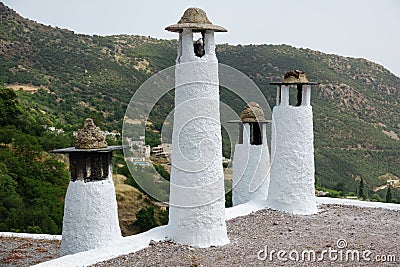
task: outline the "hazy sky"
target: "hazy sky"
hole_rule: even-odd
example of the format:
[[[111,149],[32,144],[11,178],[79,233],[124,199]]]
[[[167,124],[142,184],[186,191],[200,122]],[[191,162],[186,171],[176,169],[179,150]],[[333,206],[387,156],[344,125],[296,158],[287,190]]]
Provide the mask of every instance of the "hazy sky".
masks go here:
[[[243,44],[287,44],[346,56],[366,58],[383,65],[398,76],[400,75],[400,0],[255,0],[238,1],[234,0],[117,0],[112,1],[108,0],[4,0],[3,2],[24,16],[47,25],[51,25],[69,29],[79,33],[104,35],[121,34],[135,34],[170,39],[177,38],[176,34],[164,31],[165,26],[176,23],[187,7],[199,7],[205,10],[212,23],[223,26],[228,29],[228,33],[217,33],[217,43]]]

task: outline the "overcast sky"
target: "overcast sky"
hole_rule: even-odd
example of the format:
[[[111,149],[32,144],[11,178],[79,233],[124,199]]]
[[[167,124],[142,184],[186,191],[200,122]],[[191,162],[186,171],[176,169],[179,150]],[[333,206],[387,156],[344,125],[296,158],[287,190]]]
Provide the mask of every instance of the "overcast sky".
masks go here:
[[[223,26],[228,29],[228,33],[217,33],[217,43],[243,44],[286,44],[298,47],[310,48],[319,51],[347,56],[365,58],[383,65],[398,76],[400,75],[400,0],[258,0],[140,0],[67,0],[2,0],[5,4],[11,7],[23,16],[47,25],[51,25],[69,29],[79,33],[104,35],[123,34],[135,34],[170,39],[177,38],[176,34],[164,31],[166,26],[177,22],[187,7],[200,7],[206,11],[211,22]]]

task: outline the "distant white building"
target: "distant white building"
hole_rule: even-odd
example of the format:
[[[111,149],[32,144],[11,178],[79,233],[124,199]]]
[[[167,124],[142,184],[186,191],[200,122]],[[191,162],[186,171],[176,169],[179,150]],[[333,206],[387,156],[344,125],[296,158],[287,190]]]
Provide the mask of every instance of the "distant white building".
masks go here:
[[[51,132],[58,134],[63,134],[64,132],[64,130],[62,128],[58,129],[56,127],[52,126],[48,127],[47,125],[42,125],[44,129],[46,129]]]
[[[127,138],[128,145],[129,145],[133,154],[134,155],[138,156],[142,156],[146,159],[149,159],[150,157],[151,152],[151,148],[150,146],[145,144],[145,141],[141,140],[134,140],[130,138]]]
[[[118,137],[122,135],[118,132],[112,131],[113,132],[106,131],[102,131],[102,132],[105,137],[109,136],[113,138],[117,138]]]
[[[143,155],[144,155],[145,159],[149,159],[151,154],[151,147],[148,145],[142,145],[144,146],[140,146],[139,149],[139,153]]]
[[[163,143],[163,144],[156,146],[158,147],[153,147],[152,150],[153,155],[158,158],[168,158],[171,156],[172,150],[172,144],[167,143]]]
[[[130,140],[129,143],[131,146],[135,146],[133,145],[140,146],[144,146],[145,144],[145,142],[141,140]]]

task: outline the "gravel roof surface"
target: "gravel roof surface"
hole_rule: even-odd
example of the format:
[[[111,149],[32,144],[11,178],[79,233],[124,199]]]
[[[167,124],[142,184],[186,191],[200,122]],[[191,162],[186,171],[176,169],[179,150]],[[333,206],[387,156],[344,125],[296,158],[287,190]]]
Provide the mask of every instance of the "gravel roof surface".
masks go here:
[[[30,266],[41,262],[46,261],[59,257],[59,253],[60,249],[61,241],[57,240],[46,240],[30,239],[11,237],[0,237],[0,266],[4,267],[13,266]]]
[[[307,216],[292,215],[266,209],[227,221],[228,234],[231,243],[225,246],[199,249],[167,241],[161,242],[154,242],[146,249],[93,265],[94,266],[400,266],[400,212],[386,209],[336,205],[320,205],[322,211],[315,215]],[[12,238],[0,238],[0,266],[27,266],[40,261],[45,261],[58,256],[60,245],[59,241],[47,241]],[[281,255],[283,259],[278,259],[279,249],[287,253]],[[390,262],[379,262],[375,259],[385,259]],[[311,251],[315,252],[316,258],[314,262]],[[301,261],[304,250],[304,257],[305,261]],[[394,263],[392,256],[397,257]],[[272,259],[269,258],[273,249]],[[311,254],[311,261],[307,258]],[[356,259],[359,252],[359,260]]]
[[[200,249],[168,242],[153,242],[151,246],[138,252],[123,256],[94,265],[99,267],[104,266],[400,266],[400,211],[392,211],[384,209],[361,208],[352,206],[323,205],[319,207],[324,210],[316,215],[308,216],[301,216],[285,214],[267,209],[259,211],[244,217],[238,217],[227,222],[228,233],[231,243],[225,246]],[[299,259],[304,250],[313,250],[316,254],[316,261],[308,261],[307,254],[304,254],[305,262],[290,260],[288,254],[282,256],[286,261],[278,260],[276,251],[273,255],[273,260],[268,259],[272,250],[285,250],[287,254],[291,252],[292,259],[296,259],[296,250],[299,254]],[[379,263],[374,260],[376,255],[385,256],[395,255],[398,263]],[[357,256],[352,261],[352,254],[347,254],[350,261],[346,262],[346,255],[348,250],[359,251],[361,260],[357,261]],[[265,253],[261,252],[259,260],[257,253],[267,247],[269,252],[264,261]],[[324,250],[328,251],[324,254],[324,260],[318,261]],[[367,259],[372,261],[363,260],[362,255],[365,251]],[[343,249],[338,249],[338,239],[340,248],[347,244]],[[338,252],[342,251],[342,262]],[[331,258],[327,253],[331,249]]]

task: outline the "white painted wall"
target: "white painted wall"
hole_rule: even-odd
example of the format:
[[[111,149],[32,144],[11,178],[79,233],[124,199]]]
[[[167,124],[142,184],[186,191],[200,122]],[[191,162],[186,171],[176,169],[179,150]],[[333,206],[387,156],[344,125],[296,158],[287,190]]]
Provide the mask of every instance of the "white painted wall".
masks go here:
[[[270,159],[266,135],[266,126],[264,123],[262,132],[263,138],[262,145],[251,145],[248,138],[249,124],[245,124],[243,135],[244,135],[243,144],[236,144],[233,161],[232,195],[232,202],[233,206],[239,205],[247,202],[251,200],[266,200],[268,193],[269,179]]]
[[[306,106],[294,107],[282,104],[274,107],[272,116],[273,120],[272,124],[271,157],[271,172],[269,190],[266,206],[273,209],[296,214],[312,214],[317,212],[316,200],[314,190],[314,175],[315,171],[314,162],[313,131],[313,121],[312,106]]]
[[[206,54],[200,58],[194,56],[192,31],[186,29],[180,35],[181,49],[178,53],[177,63],[175,71],[176,81],[175,98],[174,125],[172,139],[172,161],[170,195],[169,224],[168,228],[170,236],[175,242],[200,247],[223,245],[229,243],[226,230],[224,200],[224,181],[222,162],[222,144],[219,105],[219,96],[218,63],[215,53],[214,33],[207,30],[204,41]]]
[[[65,200],[62,237],[61,250],[61,256],[65,255],[72,254],[108,245],[119,240],[121,236],[118,218],[116,197],[114,185],[112,179],[112,170],[110,166],[108,179],[102,181],[90,182],[79,181],[71,182],[68,187]]]

